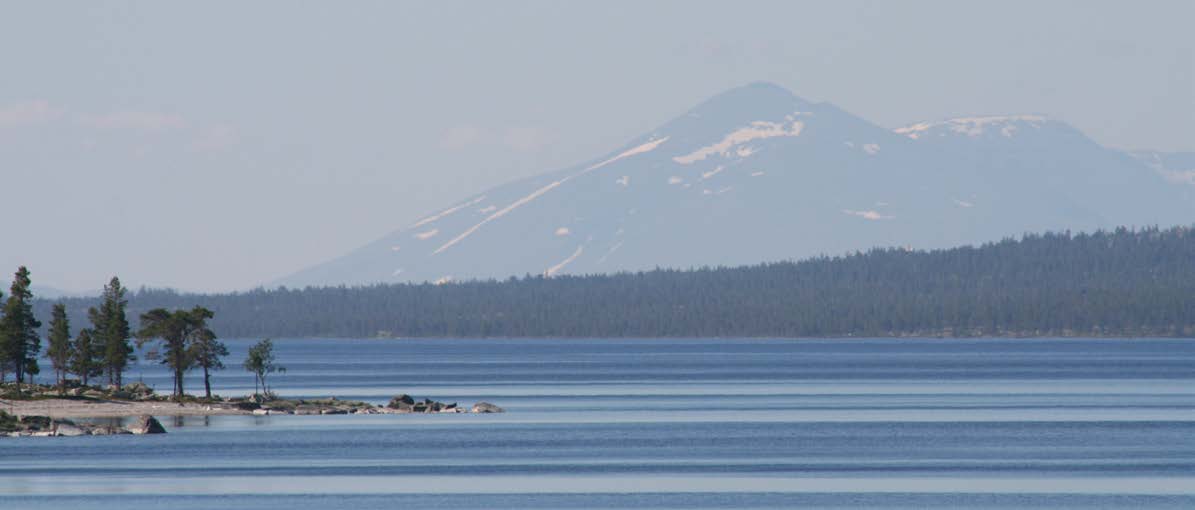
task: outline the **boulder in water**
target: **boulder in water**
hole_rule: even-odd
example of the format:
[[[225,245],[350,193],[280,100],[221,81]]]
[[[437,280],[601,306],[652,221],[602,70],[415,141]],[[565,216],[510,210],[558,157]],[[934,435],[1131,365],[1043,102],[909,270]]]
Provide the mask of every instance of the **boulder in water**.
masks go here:
[[[501,413],[505,412],[503,408],[486,402],[477,402],[472,408],[472,413]]]
[[[157,434],[166,433],[165,429],[157,419],[149,415],[143,415],[136,418],[127,428],[132,434]]]
[[[89,432],[69,421],[58,421],[53,426],[55,434],[59,436],[69,437],[87,435]]]

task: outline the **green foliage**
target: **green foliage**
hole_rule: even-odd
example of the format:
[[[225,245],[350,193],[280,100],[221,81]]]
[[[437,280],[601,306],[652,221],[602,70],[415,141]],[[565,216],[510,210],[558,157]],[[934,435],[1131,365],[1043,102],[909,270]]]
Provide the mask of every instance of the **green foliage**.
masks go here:
[[[204,375],[205,397],[211,399],[210,371],[221,370],[225,368],[221,358],[228,355],[227,347],[217,339],[216,335],[207,325],[207,320],[212,319],[214,315],[212,311],[201,307],[194,307],[190,313],[192,324],[192,329],[189,335],[190,339],[188,354],[203,371]]]
[[[52,309],[49,329],[47,355],[55,371],[56,381],[60,386],[64,381],[66,373],[70,371],[70,361],[74,350],[71,341],[70,328],[65,305],[57,302]]]
[[[742,267],[669,270],[594,276],[535,277],[443,285],[412,284],[265,290],[219,295],[195,295],[144,289],[131,300],[133,308],[172,307],[201,303],[217,312],[211,326],[230,337],[373,337],[381,330],[408,337],[708,337],[897,336],[922,335],[977,336],[1195,336],[1195,232],[1190,227],[1033,235],[970,247],[928,251],[877,249],[862,253]],[[68,308],[83,309],[89,300],[68,300]]]
[[[69,371],[79,376],[81,381],[84,386],[88,385],[90,379],[103,373],[102,347],[94,340],[92,329],[86,328],[80,330],[74,342],[69,362]]]
[[[260,392],[270,396],[271,392],[267,383],[267,374],[286,371],[285,367],[278,365],[275,360],[272,340],[267,338],[259,342],[250,348],[247,357],[243,363],[245,370],[255,374],[255,395],[259,393],[258,389],[260,386]]]
[[[19,383],[23,382],[26,375],[32,376],[39,372],[36,361],[40,350],[40,337],[38,333],[41,323],[35,318],[32,306],[31,282],[28,270],[22,265],[14,275],[9,297],[3,307],[3,315],[0,319],[0,357],[4,362],[5,368],[13,371]]]
[[[183,381],[185,372],[195,366],[201,367],[204,372],[205,396],[211,399],[210,380],[210,372],[225,368],[220,358],[228,354],[226,346],[217,340],[215,333],[207,326],[207,321],[214,316],[213,311],[197,306],[189,310],[181,310],[169,311],[163,308],[157,308],[142,314],[140,318],[142,328],[137,332],[138,346],[155,339],[159,339],[164,353],[161,357],[161,363],[171,368],[174,374],[174,396],[179,397],[184,395]]]
[[[126,292],[116,276],[104,287],[99,308],[90,308],[87,315],[92,324],[93,335],[103,353],[102,360],[104,371],[107,375],[109,385],[121,386],[123,373],[131,361],[135,360],[130,342],[130,328],[126,314],[127,303]]]

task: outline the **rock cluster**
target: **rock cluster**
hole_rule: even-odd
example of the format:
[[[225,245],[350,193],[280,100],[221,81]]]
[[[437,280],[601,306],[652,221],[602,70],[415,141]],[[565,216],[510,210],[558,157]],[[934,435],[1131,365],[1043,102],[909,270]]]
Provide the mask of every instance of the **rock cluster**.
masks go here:
[[[136,418],[126,427],[86,423],[78,423],[63,419],[53,419],[42,416],[33,416],[13,417],[5,414],[0,416],[0,436],[15,437],[67,437],[89,435],[150,434],[159,434],[166,433],[165,429],[157,419],[148,415],[143,415]]]
[[[402,394],[391,399],[385,408],[391,412],[404,413],[460,413],[465,412],[464,408],[459,407],[456,403],[447,404],[429,399],[425,399],[422,401],[417,401],[412,397],[406,394]]]

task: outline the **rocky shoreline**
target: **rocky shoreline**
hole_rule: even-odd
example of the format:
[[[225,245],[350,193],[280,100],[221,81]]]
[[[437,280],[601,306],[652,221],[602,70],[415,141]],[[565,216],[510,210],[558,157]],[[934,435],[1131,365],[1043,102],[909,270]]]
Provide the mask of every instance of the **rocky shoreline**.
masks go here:
[[[503,413],[504,409],[486,402],[479,402],[470,408],[460,406],[456,403],[446,403],[425,399],[419,401],[408,395],[403,394],[393,397],[386,406],[377,406],[365,402],[340,400],[333,397],[327,399],[309,400],[294,400],[280,399],[261,402],[247,401],[234,404],[237,409],[255,415],[271,415],[284,414],[307,415],[368,414],[416,414]]]
[[[0,437],[41,437],[155,433],[166,432],[154,416],[271,415],[315,415],[503,413],[504,408],[485,402],[479,402],[469,407],[426,399],[418,400],[406,394],[396,396],[382,406],[360,401],[342,400],[333,397],[322,399],[295,399],[269,398],[258,395],[242,398],[224,398],[200,399],[188,396],[180,401],[173,401],[157,394],[143,384],[135,383],[119,389],[75,388],[62,392],[53,388],[35,388],[27,395],[0,399]],[[130,426],[97,425],[75,420],[90,418],[128,418],[137,417]]]
[[[12,416],[0,410],[0,436],[13,437],[68,437],[89,435],[160,434],[167,432],[157,419],[149,415],[138,416],[127,426],[82,422],[61,418],[52,418],[44,416]]]

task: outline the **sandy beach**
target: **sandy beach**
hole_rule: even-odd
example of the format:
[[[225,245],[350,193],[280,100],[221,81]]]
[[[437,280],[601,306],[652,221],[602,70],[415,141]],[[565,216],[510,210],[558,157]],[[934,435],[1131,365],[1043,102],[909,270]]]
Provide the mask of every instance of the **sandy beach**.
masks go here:
[[[240,414],[250,414],[250,412],[211,404],[156,402],[100,401],[88,401],[64,399],[47,399],[43,400],[24,400],[20,401],[0,400],[0,409],[14,415],[23,416],[47,416],[53,418],[77,418],[120,417],[144,415],[165,416],[235,415]]]

